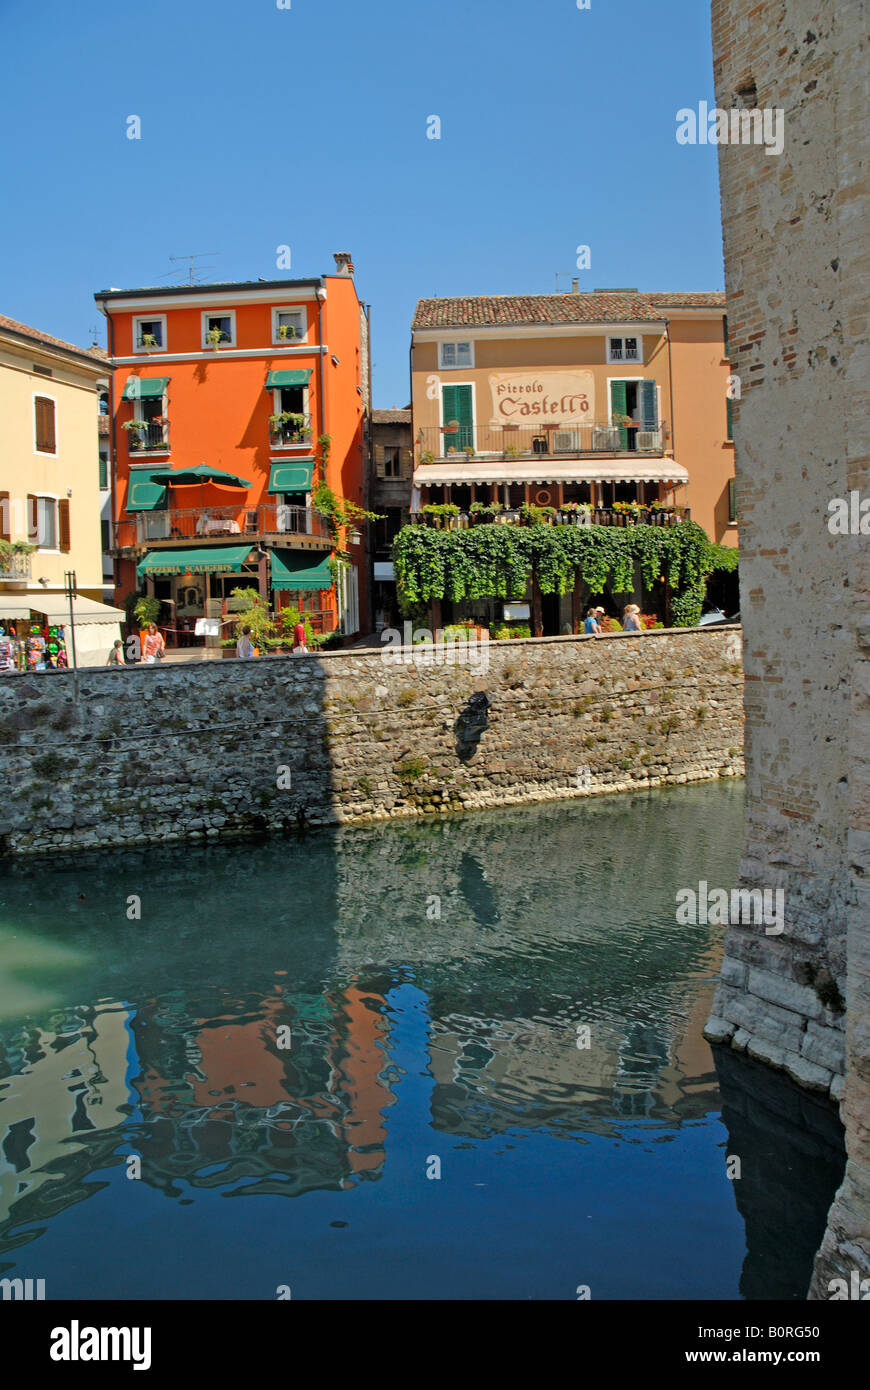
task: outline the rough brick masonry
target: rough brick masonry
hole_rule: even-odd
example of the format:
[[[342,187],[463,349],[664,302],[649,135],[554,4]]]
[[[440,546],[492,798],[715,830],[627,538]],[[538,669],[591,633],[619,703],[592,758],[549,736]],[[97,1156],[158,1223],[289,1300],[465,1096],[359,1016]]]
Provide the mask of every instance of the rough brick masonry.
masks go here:
[[[218,836],[458,809],[536,801],[742,774],[742,677],[739,664],[739,629],[722,629],[594,638],[560,638],[488,644],[486,672],[467,665],[386,665],[382,650],[341,652],[305,657],[83,670],[76,704],[72,672],[7,678],[0,685],[0,736],[7,791],[0,809],[0,836],[6,853],[18,854]]]
[[[868,4],[863,0],[714,0],[712,11],[717,106],[781,107],[785,123],[785,153],[776,158],[757,145],[719,147],[730,343],[742,390],[735,423],[746,684],[747,822],[742,877],[745,886],[783,887],[791,907],[784,936],[765,940],[754,930],[732,926],[726,936],[726,957],[708,1034],[786,1069],[806,1086],[841,1091],[849,1162],[817,1263],[813,1295],[827,1299],[829,1279],[870,1274],[870,622],[870,560],[867,537],[830,534],[828,503],[855,490],[870,497],[870,161]]]

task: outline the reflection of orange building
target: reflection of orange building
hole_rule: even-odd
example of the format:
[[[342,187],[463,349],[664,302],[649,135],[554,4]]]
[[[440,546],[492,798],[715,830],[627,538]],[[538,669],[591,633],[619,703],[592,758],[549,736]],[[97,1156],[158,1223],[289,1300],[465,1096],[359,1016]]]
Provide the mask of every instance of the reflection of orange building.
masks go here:
[[[267,1111],[271,1145],[278,1155],[288,1147],[296,1121],[324,1123],[344,1149],[345,1162],[351,1173],[373,1172],[383,1164],[386,1131],[381,1112],[394,1098],[379,1076],[385,1064],[383,1015],[371,1007],[371,1001],[384,1002],[379,996],[350,987],[337,997],[318,999],[313,1020],[310,1009],[297,1011],[279,993],[265,999],[260,1017],[247,1022],[219,1018],[186,1039],[185,1049],[190,1065],[183,1099],[155,1066],[145,1065],[136,1087],[151,1114],[168,1118],[182,1107],[188,1120],[195,1110],[199,1152],[212,1162],[233,1154],[237,1128],[234,1121],[250,1111]],[[290,1027],[290,1046],[285,1050],[278,1045],[280,1027]]]
[[[137,591],[152,593],[173,607],[173,618],[208,616],[213,604],[247,581],[275,606],[304,606],[329,631],[340,621],[348,634],[358,631],[368,603],[362,537],[349,536],[351,564],[339,563],[335,583],[329,563],[334,547],[325,518],[311,507],[317,481],[358,506],[365,502],[369,366],[367,314],[357,295],[349,256],[336,256],[335,275],[301,279],[103,291],[95,296],[108,321],[109,353],[113,363],[112,421],[116,511],[113,535],[117,600]]]

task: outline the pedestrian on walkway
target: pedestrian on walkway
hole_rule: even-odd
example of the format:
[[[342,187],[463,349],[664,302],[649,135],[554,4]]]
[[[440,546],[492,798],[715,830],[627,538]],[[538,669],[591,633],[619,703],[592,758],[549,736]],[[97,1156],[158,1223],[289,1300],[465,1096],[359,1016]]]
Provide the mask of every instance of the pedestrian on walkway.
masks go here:
[[[251,640],[251,630],[250,626],[244,626],[236,644],[236,654],[239,659],[248,659],[253,658],[255,654],[253,644]]]
[[[584,625],[584,632],[587,634],[592,634],[601,635],[601,628],[599,622],[599,616],[604,616],[604,610],[600,607],[591,607],[588,612]]]
[[[308,654],[308,650],[306,644],[306,636],[304,623],[301,621],[294,626],[294,640],[290,655],[297,656]]]
[[[623,630],[626,632],[640,632],[644,630],[640,620],[640,610],[637,605],[631,604],[626,607],[624,611],[624,619]]]
[[[125,666],[125,662],[122,639],[116,639],[107,659],[106,666]]]
[[[165,640],[153,621],[148,626],[144,644],[143,656],[146,663],[154,664],[163,659],[165,652]]]

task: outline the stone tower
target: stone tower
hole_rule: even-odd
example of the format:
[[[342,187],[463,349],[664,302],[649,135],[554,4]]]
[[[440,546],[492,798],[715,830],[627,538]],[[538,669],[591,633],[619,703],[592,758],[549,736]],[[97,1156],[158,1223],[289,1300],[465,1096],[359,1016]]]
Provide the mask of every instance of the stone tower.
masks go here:
[[[785,890],[785,931],[768,935],[764,926],[731,926],[708,1035],[785,1070],[800,1084],[840,1097],[850,1159],[817,1263],[812,1294],[828,1299],[830,1278],[870,1273],[870,535],[860,535],[861,501],[867,499],[867,528],[870,532],[870,66],[870,4],[861,0],[712,0],[716,101],[718,108],[780,111],[785,143],[779,155],[760,143],[727,143],[719,148],[730,345],[740,393],[735,412],[746,696],[747,818],[740,886]]]

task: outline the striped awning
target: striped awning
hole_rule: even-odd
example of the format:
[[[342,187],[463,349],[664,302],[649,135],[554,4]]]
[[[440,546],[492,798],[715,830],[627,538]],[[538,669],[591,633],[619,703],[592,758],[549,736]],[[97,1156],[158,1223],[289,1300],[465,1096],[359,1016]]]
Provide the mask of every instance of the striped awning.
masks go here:
[[[670,458],[634,454],[594,461],[588,460],[561,460],[552,456],[543,455],[533,460],[505,460],[501,459],[419,464],[414,471],[413,484],[417,487],[447,484],[499,483],[644,482],[669,482],[680,485],[689,483],[689,472]]]

